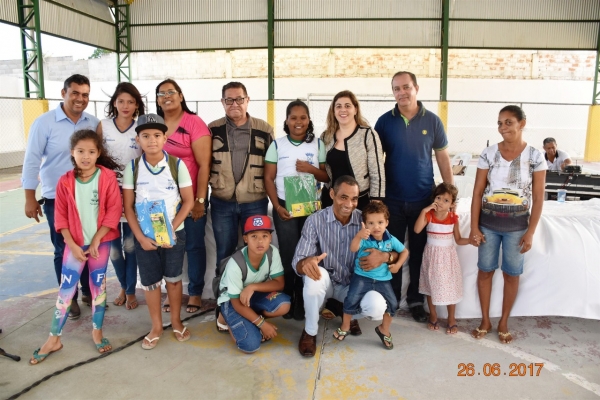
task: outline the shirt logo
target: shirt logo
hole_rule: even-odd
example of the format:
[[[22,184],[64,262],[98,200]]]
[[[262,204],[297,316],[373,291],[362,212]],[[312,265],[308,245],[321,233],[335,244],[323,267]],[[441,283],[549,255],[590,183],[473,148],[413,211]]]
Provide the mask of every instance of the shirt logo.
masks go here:
[[[427,134],[427,130],[422,130],[422,134],[425,135]]]
[[[168,186],[165,188],[168,190],[174,190],[175,188],[174,184],[174,180],[170,179],[168,181]]]
[[[253,226],[258,227],[265,225],[261,217],[258,217],[253,219]]]
[[[306,161],[312,164],[313,164],[313,161],[314,153],[305,153],[306,157]]]
[[[97,190],[93,190],[93,194],[92,198],[90,202],[90,205],[95,206],[97,206],[99,201],[98,198],[98,192]]]

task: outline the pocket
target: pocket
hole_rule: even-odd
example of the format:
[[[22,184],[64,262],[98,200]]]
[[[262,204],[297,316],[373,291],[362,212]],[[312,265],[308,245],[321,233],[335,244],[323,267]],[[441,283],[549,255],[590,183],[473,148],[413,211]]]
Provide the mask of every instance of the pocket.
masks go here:
[[[254,188],[253,192],[256,193],[260,193],[265,192],[264,182],[264,178],[262,177],[255,176],[253,180],[253,188]]]
[[[222,161],[213,159],[212,166],[210,173],[209,183],[213,189],[224,189],[225,185],[221,172],[222,167],[221,165]]]
[[[256,136],[255,139],[255,145],[256,149],[264,151],[266,146],[265,140],[263,138]]]
[[[250,169],[249,173],[252,178],[252,184],[250,185],[249,192],[252,193],[265,193],[264,180],[264,165],[256,164],[249,164]]]
[[[236,341],[236,343],[238,343],[244,340],[248,337],[248,332],[245,325],[243,320],[241,319],[240,318],[239,322],[229,327]]]

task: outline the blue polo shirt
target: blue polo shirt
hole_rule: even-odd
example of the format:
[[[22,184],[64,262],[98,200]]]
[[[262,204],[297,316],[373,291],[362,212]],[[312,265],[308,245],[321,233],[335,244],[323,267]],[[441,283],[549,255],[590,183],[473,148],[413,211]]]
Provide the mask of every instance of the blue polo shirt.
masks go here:
[[[83,112],[76,124],[66,116],[62,108],[62,101],[57,108],[42,115],[35,120],[30,129],[23,165],[22,176],[22,184],[24,189],[35,190],[41,180],[42,188],[42,196],[49,199],[54,199],[56,186],[60,177],[74,167],[71,162],[70,143],[70,138],[75,131],[86,129],[96,130],[99,120],[90,114]]]
[[[405,247],[400,241],[393,236],[386,230],[383,235],[382,240],[376,240],[372,235],[367,239],[362,239],[360,245],[355,261],[354,273],[364,277],[380,281],[392,280],[392,276],[387,263],[384,263],[378,267],[368,271],[364,271],[359,264],[359,259],[370,254],[364,250],[371,249],[376,249],[383,252],[389,252],[394,251],[399,253],[403,251]]]
[[[375,126],[375,131],[379,134],[385,156],[386,190],[386,198],[406,202],[416,202],[421,201],[431,196],[434,180],[432,157],[432,150],[443,150],[448,146],[448,142],[444,127],[439,117],[426,109],[420,101],[418,101],[419,111],[412,119],[408,120],[401,115],[397,105],[390,111],[382,115],[378,120]]]

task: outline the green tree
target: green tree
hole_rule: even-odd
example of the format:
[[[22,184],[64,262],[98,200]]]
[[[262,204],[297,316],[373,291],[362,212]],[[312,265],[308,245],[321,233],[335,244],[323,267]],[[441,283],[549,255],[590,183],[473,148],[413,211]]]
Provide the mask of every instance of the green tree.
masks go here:
[[[104,49],[98,48],[96,48],[93,53],[88,59],[95,59],[100,58],[106,54],[114,53],[112,51]]]

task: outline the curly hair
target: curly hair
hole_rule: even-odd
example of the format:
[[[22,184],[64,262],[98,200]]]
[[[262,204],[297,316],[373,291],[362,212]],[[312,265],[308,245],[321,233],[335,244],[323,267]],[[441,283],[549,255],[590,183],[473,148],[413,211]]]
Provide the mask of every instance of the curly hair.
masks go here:
[[[389,220],[390,214],[387,206],[381,202],[375,201],[371,201],[363,208],[362,213],[363,222],[367,223],[367,215],[372,214],[383,214],[386,220]]]
[[[124,167],[116,162],[112,156],[108,152],[103,144],[101,137],[93,130],[85,129],[74,132],[70,139],[70,149],[73,151],[78,143],[83,140],[92,140],[94,143],[100,154],[96,161],[96,165],[100,165],[108,169],[116,171],[117,177],[121,177],[123,175],[118,171],[122,171]],[[76,162],[73,156],[71,156],[71,161],[74,167],[74,170],[76,177],[81,176],[81,171]]]
[[[452,197],[452,203],[455,203],[457,199],[458,194],[458,190],[454,185],[444,182],[443,182],[436,186],[436,187],[433,192],[432,197],[433,201],[437,196],[447,193],[449,193]]]
[[[287,119],[291,113],[292,108],[297,107],[303,107],[307,114],[309,119],[309,123],[307,128],[305,140],[306,143],[311,143],[314,138],[314,125],[310,117],[310,112],[308,106],[304,102],[298,99],[289,103],[286,109],[286,119],[284,122],[284,131],[288,136],[290,133],[289,127],[287,125]]]

